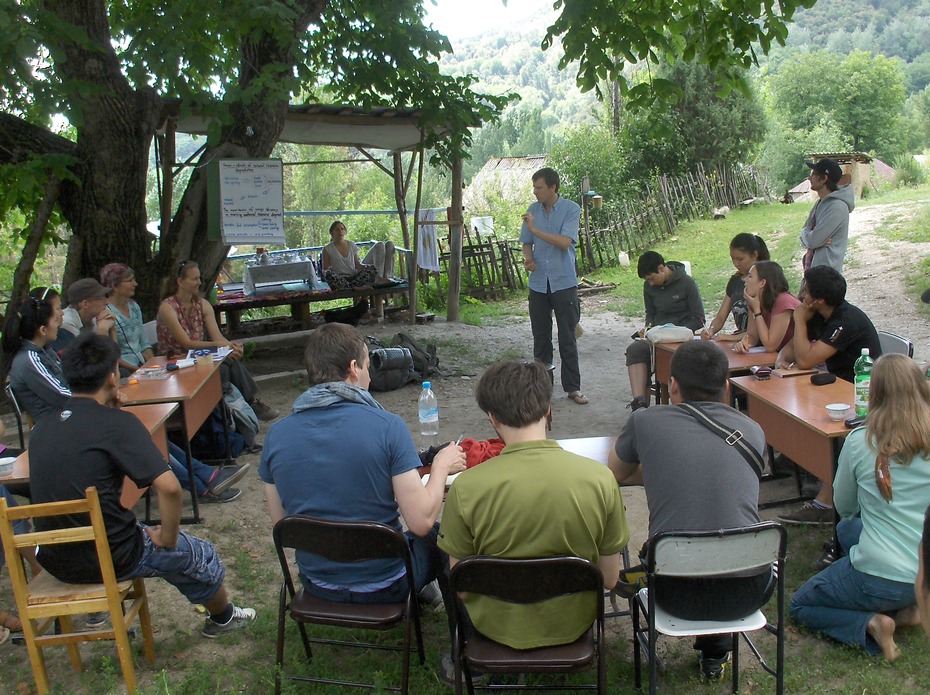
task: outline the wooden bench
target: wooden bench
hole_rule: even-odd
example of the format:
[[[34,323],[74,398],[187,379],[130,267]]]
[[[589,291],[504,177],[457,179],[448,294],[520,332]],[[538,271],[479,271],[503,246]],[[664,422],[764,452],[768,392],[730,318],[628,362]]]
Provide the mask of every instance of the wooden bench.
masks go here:
[[[289,305],[292,317],[299,321],[304,328],[310,328],[310,307],[312,303],[364,297],[380,297],[396,295],[406,295],[407,306],[411,304],[411,282],[413,263],[413,251],[395,246],[395,276],[408,279],[394,285],[360,290],[288,290],[283,282],[260,286],[256,294],[244,295],[241,283],[232,284],[232,290],[218,293],[213,305],[217,323],[221,325],[221,318],[225,315],[227,329],[234,331],[239,327],[242,311],[250,309]],[[304,248],[269,252],[269,256],[297,253],[312,260],[319,276],[318,262],[322,253],[323,245]],[[355,242],[361,252],[367,247],[377,242],[371,241]],[[233,256],[230,261],[243,261],[248,256]],[[228,283],[223,289],[231,288]]]

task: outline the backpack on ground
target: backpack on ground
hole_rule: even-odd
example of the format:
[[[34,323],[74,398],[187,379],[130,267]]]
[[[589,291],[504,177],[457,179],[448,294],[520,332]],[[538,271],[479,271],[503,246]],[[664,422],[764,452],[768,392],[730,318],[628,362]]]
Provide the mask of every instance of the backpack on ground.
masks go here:
[[[417,381],[418,377],[413,367],[413,361],[409,350],[395,347],[391,348],[385,346],[376,338],[368,335],[367,339],[370,353],[369,374],[371,381],[369,387],[370,391],[388,391],[400,388],[412,381]]]
[[[392,345],[408,349],[412,358],[414,370],[418,373],[420,380],[427,379],[433,375],[446,376],[439,368],[439,360],[436,346],[432,344],[423,345],[406,333],[400,331],[392,338]]]
[[[259,432],[259,419],[242,394],[235,385],[229,383],[224,387],[229,390],[224,390],[224,399],[232,418],[232,429],[241,435],[246,447],[252,447]]]
[[[225,409],[221,404],[214,408],[210,415],[190,441],[191,450],[194,457],[203,461],[226,459],[227,451],[223,420]],[[241,454],[245,447],[245,441],[242,435],[235,431],[233,423],[229,423],[228,430],[230,457],[235,458]],[[184,442],[174,441],[183,448]]]

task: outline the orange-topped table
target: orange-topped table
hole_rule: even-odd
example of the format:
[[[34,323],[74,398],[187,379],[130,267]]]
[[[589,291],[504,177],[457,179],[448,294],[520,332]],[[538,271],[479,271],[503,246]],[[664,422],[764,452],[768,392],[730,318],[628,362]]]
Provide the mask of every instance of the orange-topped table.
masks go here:
[[[762,427],[768,443],[827,484],[831,483],[843,441],[850,431],[843,423],[831,420],[825,408],[828,403],[854,403],[854,385],[840,378],[832,384],[817,386],[811,383],[808,375],[782,378],[775,376],[768,380],[760,381],[751,376],[734,377],[730,379],[732,385],[747,394],[747,414]]]
[[[746,373],[754,366],[774,366],[778,352],[737,353],[732,348],[737,343],[729,342],[717,342],[727,356],[729,365],[728,372],[731,377]],[[669,401],[668,386],[670,374],[670,366],[672,355],[683,343],[677,342],[675,343],[658,343],[655,347],[655,378],[660,387],[660,401],[666,405]]]
[[[180,408],[179,423],[183,432],[190,480],[190,488],[193,516],[183,518],[182,522],[200,523],[201,519],[192,463],[192,453],[190,449],[190,441],[223,397],[220,373],[220,360],[205,365],[197,364],[170,372],[166,379],[144,380],[140,379],[120,387],[126,406],[162,403],[176,403]],[[169,361],[164,357],[156,357],[146,363],[144,367],[165,366]]]
[[[168,455],[166,425],[169,418],[178,407],[176,403],[142,405],[124,408],[139,419],[149,432],[153,441],[167,460]],[[28,483],[30,478],[28,450],[18,456],[14,463],[12,476],[1,480],[2,483]],[[121,503],[125,508],[130,509],[136,504],[145,492],[146,488],[140,489],[133,482],[127,478],[124,483],[121,498]]]

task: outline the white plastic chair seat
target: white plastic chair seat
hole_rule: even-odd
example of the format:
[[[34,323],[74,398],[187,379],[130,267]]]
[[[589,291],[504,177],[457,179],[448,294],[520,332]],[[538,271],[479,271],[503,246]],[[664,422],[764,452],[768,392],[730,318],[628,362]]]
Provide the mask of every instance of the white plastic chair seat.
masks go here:
[[[143,324],[142,328],[143,330],[143,340],[154,347],[157,342],[157,330],[156,321],[152,320]]]
[[[656,630],[665,635],[678,637],[687,636],[721,634],[752,631],[761,629],[768,623],[765,616],[760,609],[742,618],[726,621],[698,620],[689,620],[673,616],[656,604],[655,609],[655,622]],[[639,591],[637,596],[644,612],[648,604],[648,587]]]

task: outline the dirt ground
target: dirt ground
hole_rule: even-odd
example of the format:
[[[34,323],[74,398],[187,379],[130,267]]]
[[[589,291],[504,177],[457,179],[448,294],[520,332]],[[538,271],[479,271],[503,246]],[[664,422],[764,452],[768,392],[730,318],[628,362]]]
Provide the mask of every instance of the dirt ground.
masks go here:
[[[483,413],[475,406],[474,388],[483,368],[500,358],[532,357],[532,337],[524,306],[517,305],[519,312],[492,325],[480,327],[446,323],[438,316],[432,324],[409,327],[399,323],[360,328],[388,343],[393,334],[403,329],[422,341],[437,343],[441,366],[449,375],[432,381],[440,404],[441,438],[449,440],[463,435],[479,439],[496,436]],[[930,252],[930,245],[890,241],[873,233],[886,220],[912,215],[920,208],[920,202],[869,206],[851,214],[850,245],[847,255],[848,300],[866,311],[878,329],[902,334],[914,342],[916,360],[930,363],[930,319],[919,301],[905,296],[903,260],[923,257]],[[631,411],[625,408],[631,396],[623,355],[631,334],[641,326],[641,320],[617,315],[605,308],[608,298],[596,294],[583,297],[582,324],[585,331],[579,342],[583,390],[591,402],[581,407],[564,397],[556,370],[551,439],[617,434]],[[267,373],[264,398],[285,414],[304,384],[300,368],[302,335],[294,334],[288,337],[293,347],[257,351],[255,369]],[[420,386],[413,384],[395,391],[375,394],[385,408],[403,417],[418,441],[417,402]],[[644,540],[648,516],[641,487],[624,489],[635,548]],[[262,504],[259,495],[234,505],[236,515],[251,516],[250,507]],[[779,482],[765,487],[763,497],[778,496],[783,490]],[[705,308],[709,316],[717,309],[719,298],[705,297]],[[259,338],[260,344],[279,341]],[[800,250],[794,262],[800,264]]]
[[[501,357],[532,357],[531,331],[524,304],[515,306],[515,314],[486,327],[446,323],[439,317],[429,325],[407,326],[396,322],[361,329],[388,342],[396,331],[406,330],[419,339],[438,344],[441,366],[449,375],[432,381],[440,403],[441,437],[453,440],[463,435],[480,439],[491,437],[495,434],[474,401],[474,385],[483,368]],[[872,233],[886,218],[916,213],[918,203],[875,205],[854,212],[851,219],[851,243],[848,255],[849,300],[866,311],[878,329],[904,334],[915,343],[915,357],[922,362],[930,361],[930,321],[918,301],[904,295],[904,270],[909,260],[930,253],[930,246],[888,241]],[[631,333],[640,328],[640,319],[621,317],[606,309],[607,297],[591,294],[583,299],[583,336],[579,341],[583,390],[590,399],[589,405],[580,406],[564,398],[557,372],[551,435],[552,439],[617,434],[631,411],[625,407],[631,397],[623,355]],[[267,605],[273,605],[275,562],[270,542],[270,528],[260,481],[253,472],[242,483],[244,495],[231,504],[204,506],[205,523],[191,531],[215,542],[223,555],[246,554],[255,563],[267,566],[268,585],[246,588],[231,576],[233,598],[258,590]],[[285,415],[305,386],[301,363],[304,334],[294,333],[284,336],[265,336],[254,339],[259,347],[249,363],[262,385],[262,398]],[[160,631],[175,630],[187,633],[197,624],[188,607],[166,583],[148,583]],[[375,395],[385,408],[404,417],[418,441],[417,414],[418,385],[412,384],[400,390]],[[642,488],[625,488],[624,495],[632,534],[631,547],[638,548],[645,538],[648,517]],[[7,580],[0,581],[0,608],[13,605]],[[28,658],[23,650],[14,656],[22,675],[28,680]],[[10,415],[3,415],[8,443],[12,444],[15,425]],[[705,297],[707,314],[716,310],[719,297]],[[241,456],[240,460],[258,468],[259,455]],[[779,495],[778,483],[766,487],[765,495]],[[229,531],[244,547],[229,547]],[[213,645],[199,643],[192,649],[209,650]],[[765,513],[771,518],[778,510]],[[800,251],[794,261],[800,263]]]

